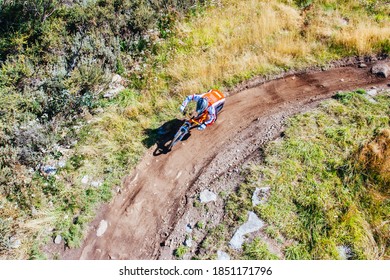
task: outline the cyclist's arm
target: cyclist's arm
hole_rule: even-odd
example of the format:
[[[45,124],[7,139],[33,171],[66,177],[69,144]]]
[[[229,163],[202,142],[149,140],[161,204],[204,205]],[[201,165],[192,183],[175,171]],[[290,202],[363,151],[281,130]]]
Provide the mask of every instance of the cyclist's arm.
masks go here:
[[[187,105],[190,101],[194,101],[196,102],[200,99],[202,95],[198,95],[195,94],[187,96],[185,100],[183,101],[182,106],[184,107],[188,106]]]

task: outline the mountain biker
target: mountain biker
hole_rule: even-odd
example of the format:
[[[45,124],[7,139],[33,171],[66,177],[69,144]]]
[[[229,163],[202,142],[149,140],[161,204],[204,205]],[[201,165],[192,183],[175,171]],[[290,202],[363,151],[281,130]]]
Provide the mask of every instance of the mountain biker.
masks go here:
[[[217,114],[221,111],[224,105],[225,101],[225,97],[223,93],[216,89],[212,89],[200,95],[195,94],[187,96],[180,107],[180,111],[183,113],[187,104],[191,101],[197,102],[196,109],[197,115],[196,119],[201,120],[201,124],[198,128],[198,130],[204,130],[208,126],[209,126],[215,122],[217,118]]]

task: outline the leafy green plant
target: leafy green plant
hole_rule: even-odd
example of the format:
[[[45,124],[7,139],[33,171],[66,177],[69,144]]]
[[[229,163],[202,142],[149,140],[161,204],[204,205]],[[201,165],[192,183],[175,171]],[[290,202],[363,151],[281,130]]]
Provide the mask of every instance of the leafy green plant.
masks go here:
[[[308,7],[309,6],[313,3],[313,0],[295,0],[295,2],[299,7],[304,8]]]
[[[197,229],[204,229],[205,226],[203,222],[202,221],[198,221],[195,226]]]
[[[174,255],[175,257],[180,258],[181,258],[187,253],[188,249],[186,246],[182,245],[180,245],[176,250],[175,248]]]
[[[9,250],[11,246],[10,242],[11,234],[10,228],[10,224],[8,221],[1,218],[0,219],[0,250],[1,254],[3,251]]]

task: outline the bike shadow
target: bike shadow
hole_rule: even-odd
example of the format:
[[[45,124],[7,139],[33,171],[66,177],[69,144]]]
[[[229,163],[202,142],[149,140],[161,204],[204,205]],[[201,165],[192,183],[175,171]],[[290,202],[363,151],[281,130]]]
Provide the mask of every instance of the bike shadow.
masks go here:
[[[184,120],[180,120],[175,118],[175,119],[166,122],[158,128],[154,129],[145,129],[144,132],[147,137],[142,141],[144,145],[148,148],[152,147],[152,146],[156,145],[156,149],[153,153],[154,156],[158,156],[162,154],[166,154],[170,151],[167,144],[172,140],[175,134],[180,127],[184,122]],[[190,132],[181,140],[184,141],[190,136]]]

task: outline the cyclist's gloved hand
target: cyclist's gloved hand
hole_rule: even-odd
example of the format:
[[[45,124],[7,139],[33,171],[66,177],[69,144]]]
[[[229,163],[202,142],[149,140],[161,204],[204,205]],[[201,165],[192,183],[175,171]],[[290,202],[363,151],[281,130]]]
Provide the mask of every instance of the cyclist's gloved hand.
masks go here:
[[[206,126],[205,124],[201,124],[197,129],[202,131],[203,130],[207,127]]]
[[[180,108],[180,110],[183,114],[184,112],[185,106],[181,105]]]

